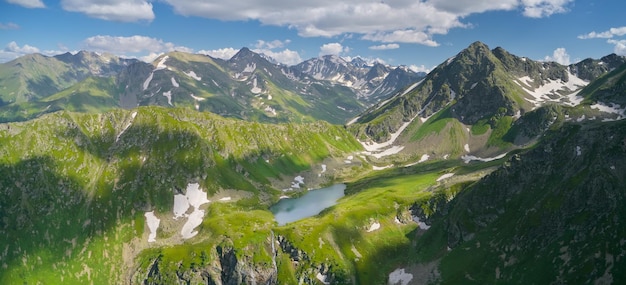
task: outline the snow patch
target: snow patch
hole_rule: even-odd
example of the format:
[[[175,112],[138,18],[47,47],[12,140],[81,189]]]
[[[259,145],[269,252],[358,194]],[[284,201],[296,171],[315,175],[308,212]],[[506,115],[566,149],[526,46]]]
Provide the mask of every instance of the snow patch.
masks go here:
[[[160,219],[159,219],[154,215],[154,211],[149,211],[151,212],[146,212],[144,215],[146,219],[147,224],[150,231],[149,237],[148,238],[148,242],[155,242],[156,240],[156,232],[160,224]]]
[[[143,91],[145,91],[148,87],[153,78],[154,72],[151,72],[147,79],[144,81],[143,86]]]
[[[590,108],[599,110],[599,111],[611,114],[617,114],[618,116],[619,117],[615,120],[619,120],[624,119],[626,111],[626,107],[624,108],[619,108],[622,107],[618,104],[610,103],[610,106],[601,102],[599,102],[595,104],[590,106]]]
[[[172,96],[171,91],[166,91],[168,92],[163,92],[163,96],[167,98],[168,102],[169,105],[173,106],[172,103],[171,94]]]
[[[266,112],[271,113],[275,116],[277,115],[277,113],[275,109],[269,106],[265,106],[267,107],[263,110]]]
[[[395,285],[399,283],[401,285],[408,285],[411,280],[413,279],[413,275],[410,273],[405,272],[405,268],[400,268],[395,270],[389,274],[388,284]]]
[[[469,153],[470,151],[469,144],[465,144],[464,146],[464,150]]]
[[[463,155],[461,158],[466,164],[470,162],[471,161],[478,161],[487,162],[500,159],[506,156],[507,152],[502,154],[495,157],[486,158],[482,158],[471,155]]]
[[[579,156],[582,154],[582,151],[580,146],[577,146],[576,149],[576,155]]]
[[[251,88],[251,92],[254,94],[258,94],[262,92],[262,89],[258,87],[257,83],[257,79],[255,76],[253,79],[253,87]]]
[[[439,178],[438,177],[436,181],[438,182],[451,177],[455,175],[454,173],[449,173],[441,175]]]
[[[131,119],[127,124],[117,136],[115,141],[118,142],[118,141],[121,136],[132,124],[137,114],[137,113],[135,110],[132,114],[131,112]]]
[[[589,83],[584,80],[579,78],[573,74],[568,69],[568,81],[565,82],[560,79],[554,80],[548,80],[542,85],[534,89],[531,87],[534,82],[530,77],[526,76],[518,78],[515,82],[525,90],[533,99],[526,98],[526,100],[532,103],[536,106],[539,106],[546,102],[554,102],[561,103],[566,105],[575,106],[581,103],[584,98],[577,96],[578,91]],[[563,92],[570,93],[567,95],[562,95],[558,92]]]
[[[295,189],[299,189],[302,184],[303,186],[304,182],[304,177],[300,176],[296,176],[295,178],[294,176],[294,180],[291,185],[291,188]]]
[[[423,230],[427,230],[431,227],[425,223],[421,221],[418,216],[412,216],[413,220],[413,221],[417,223],[419,228]]]
[[[428,160],[430,156],[427,154],[423,154],[418,162],[419,163],[420,163],[424,162]]]
[[[201,77],[197,76],[195,72],[194,71],[190,71],[188,72],[184,72],[184,74],[198,81],[202,80],[201,79]]]
[[[354,123],[359,119],[361,118],[359,117],[355,117],[346,124],[348,126]]]
[[[171,77],[171,82],[173,86],[177,88],[178,86],[179,88],[179,85],[177,81],[176,81],[174,77]]]
[[[155,71],[157,70],[161,70],[167,68],[167,66],[165,64],[166,60],[170,59],[169,58],[169,56],[165,55],[167,56],[165,56],[160,60],[155,69]]]
[[[201,224],[205,211],[198,208],[202,205],[211,202],[207,198],[207,193],[201,190],[198,183],[191,183],[187,186],[185,195],[180,194],[174,195],[174,203],[173,212],[175,220],[181,217],[186,217],[187,219],[181,230],[182,239],[188,239],[194,236],[199,232],[193,230]],[[191,214],[185,214],[191,206],[195,209]]]
[[[194,96],[194,94],[190,94],[190,95],[194,100],[198,101],[202,101],[206,100],[206,98],[198,97],[199,96]]]
[[[245,69],[241,72],[243,73],[247,73],[245,72],[251,73],[255,71],[256,69],[256,64],[254,63],[250,63],[252,64],[247,64]]]
[[[382,170],[393,167],[393,164],[389,164],[391,165],[387,165],[382,167],[377,166],[373,166],[373,170],[379,171],[377,170]]]
[[[476,87],[478,83],[476,82],[472,84],[470,88],[470,90],[475,88]]]
[[[368,232],[372,232],[377,230],[380,229],[381,225],[379,224],[381,223],[376,222],[372,223],[367,231]]]
[[[224,198],[220,198],[219,201],[231,201],[231,197],[222,197]]]
[[[324,284],[329,284],[331,283],[326,281],[327,276],[318,272],[316,276],[316,280],[317,279]]]

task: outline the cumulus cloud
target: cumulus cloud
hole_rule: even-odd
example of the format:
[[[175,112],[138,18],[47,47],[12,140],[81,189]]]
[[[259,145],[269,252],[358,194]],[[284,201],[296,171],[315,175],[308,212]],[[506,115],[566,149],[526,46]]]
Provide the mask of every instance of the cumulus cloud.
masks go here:
[[[392,43],[394,44],[387,44],[372,46],[369,47],[369,49],[374,50],[386,50],[397,49],[400,47],[399,44]]]
[[[587,34],[581,35],[578,36],[579,39],[585,39],[602,38],[606,39],[613,38],[613,37],[626,35],[626,26],[622,26],[624,27],[610,28],[609,30],[602,32],[598,33],[594,31],[591,32]]]
[[[270,49],[282,48],[284,47],[292,41],[288,39],[284,41],[278,40],[269,41],[269,42],[262,40],[257,40],[257,42],[254,46],[258,49]]]
[[[5,47],[4,51],[8,52],[12,52],[22,54],[23,54],[37,53],[41,51],[37,48],[26,44],[21,47],[14,41],[12,41]]]
[[[83,13],[91,17],[106,20],[126,22],[142,21],[152,21],[155,17],[152,4],[144,0],[109,0],[105,1],[97,0],[62,0],[61,2],[62,8],[68,11]]]
[[[7,2],[14,4],[15,4],[28,8],[45,8],[45,7],[44,3],[40,0],[7,0]]]
[[[617,53],[615,54],[626,56],[626,40],[614,40],[610,39],[612,40],[608,40],[608,43],[615,45],[614,49],[614,53]]]
[[[217,58],[227,60],[233,57],[239,50],[231,47],[227,47],[229,48],[225,48],[213,50],[201,50],[197,53],[202,54],[210,56],[214,58]]]
[[[409,69],[415,72],[421,72],[428,73],[434,68],[429,68],[424,65],[411,65],[410,64]]]
[[[146,61],[153,57],[155,58],[162,53],[174,51],[193,52],[192,49],[182,46],[178,46],[170,42],[164,42],[163,40],[144,36],[134,35],[136,36],[123,37],[104,35],[99,35],[97,36],[89,37],[83,41],[83,47],[89,50],[112,53],[121,56],[127,56],[130,54],[144,54],[139,56],[142,60]]]
[[[254,49],[253,51],[257,53],[263,54],[270,57],[278,62],[289,66],[297,64],[303,61],[300,56],[298,52],[289,49],[285,49],[280,51],[275,51],[267,49]]]
[[[390,43],[414,43],[432,46],[438,46],[431,36],[438,34],[445,34],[451,29],[471,26],[460,21],[470,14],[499,10],[521,10],[524,15],[530,17],[544,17],[567,11],[567,5],[573,0],[505,0],[499,1],[477,0],[369,1],[354,0],[288,1],[258,1],[252,0],[224,1],[164,0],[173,7],[176,13],[189,16],[196,16],[224,20],[256,20],[266,25],[283,26],[297,30],[300,36],[311,37],[329,37],[354,34],[367,40]]]
[[[7,22],[9,23],[0,23],[0,30],[12,30],[19,29],[19,25],[16,24],[11,22]]]
[[[319,55],[321,56],[326,55],[339,55],[343,53],[346,53],[350,51],[350,47],[344,47],[342,44],[338,43],[328,43],[321,46]]]
[[[522,0],[523,10],[523,15],[527,17],[536,18],[548,17],[554,14],[567,12],[567,5],[574,0]]]
[[[563,65],[569,65],[570,63],[570,57],[565,48],[559,48],[555,49],[552,56],[546,56],[544,60],[547,61],[553,61]]]
[[[0,50],[0,62],[4,62],[9,61],[21,56],[28,54],[35,53],[39,53],[40,51],[38,48],[25,44],[23,46],[19,46],[14,40],[6,45],[4,49]]]

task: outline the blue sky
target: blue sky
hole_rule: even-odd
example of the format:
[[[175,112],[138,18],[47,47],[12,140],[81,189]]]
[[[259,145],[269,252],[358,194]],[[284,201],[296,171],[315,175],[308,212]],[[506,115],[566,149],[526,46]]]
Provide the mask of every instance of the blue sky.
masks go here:
[[[359,56],[366,59],[377,60],[394,65],[407,65],[416,70],[426,71],[452,56],[475,41],[481,41],[493,48],[500,46],[515,54],[537,60],[552,60],[562,63],[573,63],[588,57],[599,58],[614,52],[626,56],[626,3],[622,0],[584,1],[564,0],[381,0],[375,1],[353,0],[321,0],[317,1],[267,0],[206,1],[186,0],[65,0],[60,1],[40,0],[0,0],[0,48],[0,62],[5,62],[27,53],[37,52],[48,55],[81,50],[107,52],[126,57],[135,57],[148,61],[165,52],[176,50],[205,54],[227,59],[244,46],[273,57],[278,61],[289,65],[325,54],[336,54],[348,58]]]

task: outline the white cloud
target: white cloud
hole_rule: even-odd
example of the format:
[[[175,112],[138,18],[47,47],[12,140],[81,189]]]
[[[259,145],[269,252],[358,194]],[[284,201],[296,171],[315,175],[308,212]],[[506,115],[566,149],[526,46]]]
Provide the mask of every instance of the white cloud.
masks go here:
[[[0,30],[12,30],[19,29],[19,25],[16,24],[11,22],[9,22],[5,24],[4,23],[0,23]]]
[[[98,0],[64,0],[60,2],[62,6],[67,11],[83,13],[91,17],[106,20],[129,22],[139,21],[143,20],[148,21],[152,21],[155,17],[152,4],[144,0],[108,0],[104,1]]]
[[[563,65],[569,65],[570,63],[570,57],[565,48],[559,48],[555,49],[552,56],[546,56],[544,60],[547,61],[553,61]]]
[[[410,65],[409,68],[410,69],[415,72],[421,72],[428,73],[434,68],[428,68],[424,66],[426,65]]]
[[[4,50],[8,52],[12,52],[22,54],[23,54],[37,53],[41,51],[37,48],[26,44],[21,47],[14,41],[12,41],[6,46]]]
[[[321,46],[319,55],[321,56],[326,55],[340,55],[341,53],[345,53],[349,52],[350,48],[342,46],[340,43],[328,43]]]
[[[27,8],[45,8],[45,7],[44,3],[40,0],[7,0],[8,3],[16,4]]]
[[[439,44],[431,37],[436,34],[446,34],[450,29],[468,27],[472,25],[460,21],[471,14],[500,10],[519,10],[527,17],[544,17],[567,11],[567,5],[573,0],[503,0],[499,1],[485,0],[433,0],[411,1],[407,0],[387,1],[338,0],[300,1],[277,1],[273,0],[263,1],[250,0],[228,1],[165,0],[178,14],[231,21],[238,20],[255,20],[265,25],[282,26],[297,30],[300,36],[311,37],[331,37],[341,35],[355,35],[367,40],[389,43],[414,43],[435,46]]]
[[[372,46],[369,47],[369,49],[374,50],[386,50],[397,49],[400,47],[399,44],[391,43],[393,44],[387,44]]]
[[[11,41],[13,42],[8,43],[4,49],[0,50],[0,62],[6,62],[27,54],[35,53],[39,53],[41,51],[37,48],[26,44],[20,47],[15,41]]]
[[[225,48],[213,50],[201,50],[197,53],[202,54],[210,56],[214,58],[217,58],[227,60],[233,57],[239,50],[231,47],[227,47],[229,48]]]
[[[292,41],[288,39],[284,41],[276,40],[275,40],[268,42],[267,42],[263,40],[257,40],[257,42],[254,46],[258,49],[270,49],[282,48],[291,42]]]
[[[257,53],[264,54],[272,58],[278,62],[289,66],[297,64],[303,61],[300,56],[298,52],[287,49],[280,51],[275,51],[267,49],[254,49],[253,51]]]
[[[149,37],[136,35],[127,37],[122,37],[103,35],[96,36],[90,37],[83,41],[84,48],[95,51],[107,52],[119,55],[125,55],[129,53],[160,53],[174,51],[193,52],[192,49],[182,46],[176,46],[175,44],[158,39]]]
[[[608,43],[613,44],[615,45],[614,49],[614,53],[617,53],[615,54],[626,56],[626,40],[608,40]]]
[[[527,17],[536,18],[548,17],[554,14],[567,12],[567,5],[574,0],[522,0],[523,11],[523,15]]]
[[[610,28],[609,30],[602,32],[598,33],[594,31],[584,35],[579,35],[578,38],[581,39],[606,38],[604,39],[612,38],[616,36],[621,36],[626,35],[626,26],[615,28]]]

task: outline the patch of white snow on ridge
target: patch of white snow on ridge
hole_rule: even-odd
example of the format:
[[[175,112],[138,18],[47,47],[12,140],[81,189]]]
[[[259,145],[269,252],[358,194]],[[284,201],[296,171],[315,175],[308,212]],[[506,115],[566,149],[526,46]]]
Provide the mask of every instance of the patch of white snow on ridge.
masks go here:
[[[173,106],[172,103],[171,95],[171,91],[166,91],[168,92],[163,92],[163,96],[167,98],[168,102],[169,105]]]
[[[195,72],[194,71],[190,71],[188,72],[184,72],[184,74],[198,81],[202,80],[201,79],[201,77],[197,76]]]
[[[469,144],[465,144],[464,146],[464,150],[467,152],[470,152]]]
[[[229,197],[224,197],[219,199],[219,201],[230,201],[231,199],[230,195]]]
[[[194,96],[194,94],[190,94],[190,95],[193,99],[198,101],[202,101],[206,100],[206,98],[198,97],[199,96]]]
[[[322,274],[319,271],[316,275],[316,279],[317,279],[324,284],[330,284],[330,283],[326,281],[327,276]]]
[[[179,87],[179,85],[177,81],[176,81],[174,77],[171,77],[171,82],[174,87]]]
[[[121,136],[132,124],[137,114],[137,113],[135,110],[131,115],[131,119],[127,124],[117,136],[115,141],[118,142],[118,141]]]
[[[404,149],[404,146],[393,146],[381,152],[376,153],[372,153],[371,156],[373,156],[377,158],[380,158],[398,153]]]
[[[476,82],[472,84],[470,88],[470,90],[476,87],[478,83]]]
[[[150,83],[153,78],[154,72],[151,72],[147,79],[144,81],[143,86],[143,91],[145,91],[148,87]]]
[[[381,223],[376,222],[372,223],[367,231],[368,232],[372,232],[377,230],[380,229],[381,225],[379,224]]]
[[[189,202],[186,196],[182,194],[178,194],[174,196],[174,204],[173,211],[174,217],[173,217],[175,220],[181,217],[185,217],[186,213],[190,206]]]
[[[554,80],[548,80],[542,85],[534,89],[530,89],[533,82],[534,82],[530,77],[526,76],[518,78],[515,82],[525,90],[533,99],[525,99],[537,106],[539,106],[546,102],[555,102],[573,106],[579,105],[583,98],[577,96],[579,90],[589,83],[573,74],[568,69],[568,81],[565,82],[560,79]],[[558,92],[571,92],[567,95],[562,95]]]
[[[581,147],[579,146],[576,147],[576,152],[577,156],[580,156],[582,154]]]
[[[168,57],[167,55],[161,59],[157,65],[155,69],[155,71],[157,70],[161,70],[167,68],[167,66],[165,64],[166,60],[169,59],[169,55]]]
[[[204,210],[198,209],[201,205],[211,202],[207,198],[207,193],[201,190],[198,183],[189,183],[186,189],[186,194],[184,195],[179,194],[175,196],[174,215],[174,219],[187,216],[187,220],[181,230],[182,239],[188,239],[194,236],[199,232],[193,230],[201,224],[205,213]],[[192,213],[186,216],[186,213],[189,206],[195,207]],[[186,200],[186,204],[183,200],[184,197]]]
[[[454,173],[446,173],[448,174],[444,174],[438,178],[437,179],[436,181],[438,182],[451,177],[454,176]]]
[[[393,167],[393,164],[389,164],[391,165],[387,165],[382,167],[376,166],[372,166],[374,171],[382,170]]]
[[[159,219],[154,215],[154,211],[150,211],[152,212],[146,212],[144,215],[146,219],[147,224],[150,231],[149,237],[148,238],[148,242],[155,242],[156,240],[156,232],[158,228],[160,223],[160,219]]]
[[[258,94],[262,92],[262,89],[258,87],[257,83],[257,79],[255,76],[253,79],[253,87],[251,88],[251,92],[254,94]]]
[[[610,103],[611,105],[610,106],[605,104],[601,102],[599,102],[595,104],[590,106],[590,108],[599,110],[599,111],[611,114],[617,114],[618,116],[619,117],[615,120],[620,120],[624,118],[626,111],[626,107],[624,108],[619,108],[622,107],[618,104]]]
[[[420,163],[424,162],[428,160],[430,156],[427,154],[423,154],[418,162],[419,163]]]
[[[241,72],[243,73],[247,73],[246,72],[250,73],[255,71],[256,69],[256,64],[254,63],[250,63],[252,64],[247,64],[245,69]]]
[[[482,158],[471,155],[463,155],[461,158],[466,164],[470,162],[471,161],[478,161],[487,162],[500,159],[506,156],[507,152],[502,154],[495,157],[486,158]]]
[[[297,189],[301,188],[299,187],[304,184],[304,177],[300,176],[296,176],[295,178],[294,176],[294,180],[291,185],[291,188]]]
[[[346,125],[348,126],[354,123],[359,119],[360,119],[360,115],[359,117],[356,117],[349,121],[349,123],[348,121]]]
[[[405,269],[401,268],[395,270],[389,274],[388,283],[388,284],[393,285],[399,284],[402,285],[408,285],[411,280],[413,279],[413,275],[410,273],[405,272]]]
[[[428,230],[430,227],[430,226],[420,220],[419,217],[415,216],[412,216],[413,220],[413,221],[417,223],[419,228],[424,230]]]

